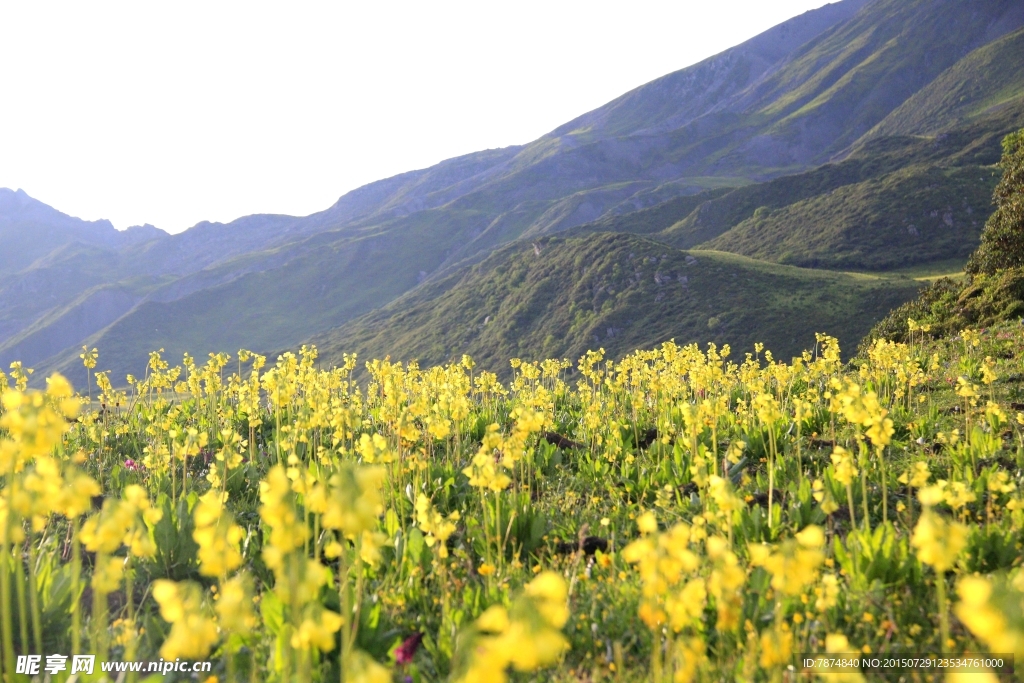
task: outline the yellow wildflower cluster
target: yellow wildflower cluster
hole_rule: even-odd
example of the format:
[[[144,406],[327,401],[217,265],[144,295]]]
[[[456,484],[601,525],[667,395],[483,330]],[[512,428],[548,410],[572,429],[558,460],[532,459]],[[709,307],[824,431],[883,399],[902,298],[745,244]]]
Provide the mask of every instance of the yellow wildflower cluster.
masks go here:
[[[87,348],[82,355],[104,406],[78,417],[80,402],[58,377],[45,392],[29,391],[29,370],[13,367],[0,404],[0,561],[0,668],[16,642],[38,648],[66,580],[76,596],[91,579],[94,617],[83,629],[80,601],[70,600],[72,651],[107,653],[105,638],[138,655],[160,648],[166,658],[223,657],[218,679],[387,681],[394,677],[497,681],[559,663],[557,677],[668,680],[785,678],[794,651],[852,652],[937,643],[937,649],[1021,649],[1014,543],[1024,525],[1017,447],[1024,443],[1024,419],[1010,421],[1013,364],[990,333],[970,333],[955,355],[925,339],[919,325],[912,345],[875,342],[850,367],[841,364],[836,340],[821,335],[816,348],[783,364],[761,347],[733,361],[731,348],[664,345],[613,361],[601,350],[584,354],[573,377],[565,360],[515,361],[507,384],[466,358],[436,369],[378,360],[365,364],[370,380],[357,383],[353,355],[331,370],[318,367],[315,348],[281,356],[271,369],[255,354],[217,355],[173,368],[157,353],[124,398]],[[203,575],[205,585],[168,581],[133,586],[145,576],[182,576],[183,569]],[[955,581],[960,598],[949,605],[971,634],[950,626],[944,592]],[[904,600],[933,586],[939,599],[909,606]],[[887,515],[887,487],[898,479],[895,516]],[[879,603],[877,585],[910,585]],[[638,615],[652,638],[631,639]],[[107,594],[117,592],[118,614],[107,615]],[[168,623],[166,630],[151,627],[156,608]]]
[[[74,396],[71,385],[59,374],[48,378],[46,392],[15,390],[5,390],[0,397],[3,413],[0,417],[0,428],[6,432],[6,436],[0,440],[0,468],[4,472],[20,471],[26,462],[36,457],[48,455],[59,444],[68,428],[67,420],[76,416],[80,407],[79,399]]]
[[[471,486],[498,492],[508,487],[512,479],[505,473],[505,469],[511,466],[512,462],[509,456],[502,453],[505,440],[500,433],[498,424],[491,424],[487,428],[480,447],[471,464],[462,471],[468,478]]]
[[[428,547],[432,547],[439,542],[438,553],[439,558],[443,559],[448,557],[446,542],[456,529],[456,523],[460,518],[458,511],[453,512],[446,518],[437,511],[431,504],[429,499],[423,494],[418,494],[416,502],[416,519],[420,528],[426,535],[424,540]]]
[[[692,526],[680,523],[663,533],[657,533],[657,524],[653,512],[647,512],[638,519],[638,527],[644,536],[626,547],[622,554],[625,561],[636,564],[643,584],[640,617],[648,627],[655,630],[667,623],[677,633],[685,627],[693,625],[703,610],[706,599],[706,587],[703,579],[691,575],[701,566],[700,557],[689,548],[691,540],[699,540],[702,535],[692,533]]]
[[[517,671],[528,672],[555,663],[568,647],[568,642],[560,631],[570,617],[567,602],[568,591],[564,578],[551,571],[542,573],[527,585],[510,610],[498,604],[489,608],[474,622],[478,635],[472,641],[472,649],[466,656],[465,670],[458,680],[467,683],[505,683],[508,679],[506,671],[510,667]]]
[[[864,434],[869,440],[874,448],[879,451],[889,444],[894,433],[893,421],[888,416],[888,410],[881,405],[877,394],[873,391],[863,391],[859,385],[853,382],[847,382],[845,386],[839,385],[836,397],[840,406],[840,412],[849,422],[862,428]]]
[[[160,649],[160,656],[166,660],[185,659],[205,659],[220,636],[216,623],[209,613],[202,596],[202,590],[197,584],[190,582],[175,582],[167,580],[156,580],[152,587],[153,596],[160,608],[161,617],[172,625],[170,632]]]
[[[223,508],[229,494],[212,488],[198,500],[193,514],[194,524],[193,538],[199,547],[198,556],[201,574],[205,576],[218,577],[226,575],[240,566],[243,559],[238,547],[244,536],[244,532],[234,521],[232,514]]]
[[[954,610],[959,619],[990,652],[1013,654],[1015,658],[1024,657],[1024,572],[1018,570],[1011,580],[993,579],[980,576],[967,576],[960,580],[957,589],[960,599]]]
[[[965,525],[947,520],[933,510],[933,506],[943,499],[943,485],[935,485],[921,489],[918,498],[925,508],[914,530],[910,544],[916,549],[918,558],[923,562],[935,568],[936,572],[944,572],[951,568],[967,542],[968,530]]]
[[[818,571],[825,558],[822,550],[825,543],[825,537],[821,528],[811,524],[796,535],[795,539],[788,540],[776,548],[758,544],[750,546],[751,565],[762,566],[772,575],[771,586],[785,596],[798,596],[818,579]]]

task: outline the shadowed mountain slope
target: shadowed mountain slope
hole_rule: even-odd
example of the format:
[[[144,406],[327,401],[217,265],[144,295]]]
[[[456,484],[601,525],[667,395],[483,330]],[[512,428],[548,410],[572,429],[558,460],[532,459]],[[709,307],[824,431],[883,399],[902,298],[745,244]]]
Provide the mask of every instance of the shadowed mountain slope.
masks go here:
[[[823,331],[837,336],[847,348],[853,348],[877,318],[915,295],[921,284],[909,279],[859,276],[772,265],[724,253],[680,250],[634,235],[603,233],[568,238],[548,237],[531,244],[516,243],[500,249],[478,265],[417,290],[328,334],[312,337],[325,363],[340,363],[344,353],[358,352],[361,358],[415,359],[430,365],[470,354],[483,369],[506,374],[508,358],[578,357],[587,349],[604,348],[612,358],[674,338],[678,343],[729,343],[738,351],[752,350],[754,341],[762,341],[784,358],[814,344],[814,332]]]

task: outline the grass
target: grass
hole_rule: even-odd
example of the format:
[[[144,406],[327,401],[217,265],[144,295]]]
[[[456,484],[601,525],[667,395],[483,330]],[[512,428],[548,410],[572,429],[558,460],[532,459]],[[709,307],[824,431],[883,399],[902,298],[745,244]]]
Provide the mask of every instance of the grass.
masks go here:
[[[649,207],[621,214],[606,216],[596,221],[585,224],[571,230],[572,234],[592,232],[614,232],[638,234],[649,234],[658,233],[689,215],[703,203],[726,194],[731,188],[725,188],[706,190],[695,194],[678,196]]]
[[[966,259],[958,258],[942,261],[937,261],[889,270],[881,274],[876,271],[845,271],[850,273],[869,274],[885,277],[898,276],[905,276],[921,282],[928,282],[943,278],[957,278],[963,276]]]

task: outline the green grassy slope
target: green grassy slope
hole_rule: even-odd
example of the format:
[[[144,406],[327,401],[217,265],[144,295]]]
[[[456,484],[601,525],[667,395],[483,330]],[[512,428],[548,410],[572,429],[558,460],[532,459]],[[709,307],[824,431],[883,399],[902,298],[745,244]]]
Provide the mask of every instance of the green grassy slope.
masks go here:
[[[969,166],[946,169],[934,166],[916,166],[859,183],[842,186],[831,191],[775,209],[764,207],[720,236],[708,242],[703,246],[775,262],[810,267],[841,269],[849,268],[883,270],[954,258],[966,259],[976,246],[985,220],[991,211],[990,196],[999,176],[992,167]]]
[[[992,41],[995,28],[1005,23],[1018,29],[1024,21],[1018,0],[974,0],[967,6],[960,0],[876,0],[851,19],[809,42],[787,63],[749,93],[750,110],[770,122],[764,136],[750,140],[739,148],[750,163],[775,155],[795,161],[824,160],[852,144],[904,102],[969,53]],[[730,153],[723,160],[735,159]]]
[[[12,361],[21,361],[31,367],[68,348],[78,349],[77,342],[97,332],[121,317],[142,300],[140,287],[132,287],[130,283],[112,285],[104,284],[85,290],[68,304],[49,311],[39,320],[0,344],[0,367],[7,367]]]
[[[885,229],[906,229],[913,221],[904,221],[911,207],[904,206],[905,196],[891,192],[884,203],[879,197],[863,197],[864,205],[856,200],[838,205],[828,200],[843,187],[848,193],[864,182],[886,187],[905,176],[922,176],[928,180],[923,185],[935,203],[948,204],[948,197],[968,198],[971,211],[960,224],[981,226],[991,209],[988,199],[993,182],[991,169],[985,168],[998,160],[1000,136],[1024,123],[1024,106],[1011,105],[962,127],[946,131],[941,137],[903,136],[876,137],[866,142],[841,162],[822,165],[812,170],[766,181],[678,196],[638,210],[608,215],[573,229],[573,233],[607,231],[646,234],[677,247],[690,248],[707,243],[712,248],[734,249],[712,241],[733,229],[769,212],[778,217],[795,206],[828,205],[827,221],[804,212],[799,218],[829,231],[832,221],[874,232],[879,226],[863,224],[864,215],[883,220]],[[888,253],[890,245],[883,234],[872,234],[877,246],[865,251],[861,259],[831,259],[830,245],[798,263],[805,266],[873,269],[902,267],[901,263],[962,258],[976,245],[977,233],[963,234],[967,247],[953,239],[921,249],[919,241],[909,257],[894,258]],[[780,254],[737,252],[774,261]],[[784,228],[771,238],[782,242],[791,238]],[[922,204],[921,200],[911,196],[908,204]],[[791,227],[799,233],[806,226],[802,223]]]
[[[573,135],[583,140],[627,136],[641,132],[670,130],[705,114],[724,101],[741,93],[766,72],[773,63],[777,63],[804,43],[813,39],[836,24],[850,19],[867,4],[867,0],[847,0],[829,5],[793,18],[736,47],[634,89],[608,103],[561,126],[552,133],[557,136]]]
[[[110,369],[116,377],[143,373],[149,352],[162,347],[172,359],[186,352],[202,358],[211,352],[234,352],[243,347],[266,351],[293,345],[311,334],[331,328],[386,303],[416,286],[428,273],[439,267],[458,242],[466,241],[481,225],[479,216],[471,212],[455,215],[444,210],[420,212],[396,221],[390,228],[368,229],[354,236],[348,231],[327,232],[309,237],[300,247],[282,248],[276,266],[258,270],[170,301],[148,301],[85,341],[101,350],[100,369]],[[73,381],[85,378],[73,346],[41,363],[41,368],[66,373]]]
[[[921,283],[905,278],[894,279],[823,272],[769,264],[729,254],[710,252],[684,252],[635,235],[600,233],[576,237],[555,237],[504,247],[479,264],[409,294],[383,308],[310,340],[320,347],[325,362],[338,362],[343,353],[358,352],[363,358],[386,356],[436,363],[468,353],[476,358],[482,368],[503,373],[509,357],[576,357],[588,348],[604,347],[611,357],[673,338],[678,342],[730,343],[738,350],[750,350],[754,341],[764,341],[783,358],[813,344],[815,331],[830,332],[851,348],[879,316],[915,295]]]
[[[698,246],[729,251],[767,260],[810,267],[883,270],[930,262],[964,258],[976,247],[981,228],[992,210],[990,196],[998,175],[993,165],[998,159],[1000,137],[1024,124],[1024,101],[1015,101],[937,136],[879,136],[865,142],[843,161],[762,183],[748,185],[703,203],[685,217],[654,236],[683,249]]]
[[[974,51],[941,74],[927,86],[916,93],[885,118],[867,135],[866,139],[885,135],[931,134],[964,124],[1002,107],[1022,108],[1021,101],[1024,97],[1024,28]]]
[[[697,194],[679,196],[642,209],[625,213],[608,215],[596,221],[582,225],[570,232],[574,233],[605,232],[616,232],[638,234],[650,234],[660,232],[689,216],[697,208],[703,204],[729,193],[732,188],[720,188],[712,190],[706,190]]]

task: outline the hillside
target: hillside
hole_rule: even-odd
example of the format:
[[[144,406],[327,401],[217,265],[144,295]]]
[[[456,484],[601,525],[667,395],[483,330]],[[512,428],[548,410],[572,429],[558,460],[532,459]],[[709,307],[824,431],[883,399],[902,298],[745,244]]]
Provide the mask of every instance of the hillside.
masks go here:
[[[30,197],[23,191],[0,188],[0,243],[4,248],[0,250],[0,276],[6,276],[31,267],[37,260],[56,257],[72,246],[89,247],[108,250],[115,250],[159,240],[168,235],[150,226],[134,227],[124,231],[115,230],[110,221],[87,221],[67,215]]]
[[[886,136],[940,133],[1002,110],[1013,108],[1020,109],[1024,98],[1024,30],[1018,30],[972,52],[904,102],[871,130],[865,138],[869,139]]]
[[[471,154],[370,184],[344,196],[331,208],[308,217],[249,216],[225,225],[203,223],[181,234],[100,251],[101,258],[86,258],[82,248],[56,266],[47,253],[0,282],[0,342],[0,364],[27,352],[40,368],[71,368],[83,343],[99,347],[115,376],[140,373],[149,349],[200,355],[255,343],[261,351],[288,347],[348,322],[434,280],[447,278],[515,240],[533,241],[568,230],[636,232],[677,247],[714,246],[770,260],[816,266],[882,270],[903,265],[962,257],[987,215],[991,176],[983,169],[998,156],[998,141],[1024,114],[1013,77],[977,78],[980,72],[1014,68],[1024,8],[1013,0],[980,0],[968,6],[951,0],[845,0],[802,14],[734,48],[640,87],[526,145]],[[940,134],[899,111],[913,97],[941,110],[944,92],[956,92],[957,110],[944,118]],[[84,313],[94,302],[82,294],[101,285],[124,291],[99,318]],[[916,205],[898,205],[904,191],[929,188]],[[37,295],[29,308],[20,302],[24,290],[63,293],[51,299]],[[945,217],[951,210],[956,231],[947,234]]]
[[[976,245],[989,210],[991,191],[997,179],[995,171],[988,167],[971,166],[947,168],[918,165],[876,178],[839,187],[829,192],[773,209],[767,206],[757,208],[751,216],[703,246],[779,263],[821,268],[886,270],[918,263],[958,258],[965,261]]]
[[[920,331],[935,336],[952,336],[967,328],[988,327],[1003,323],[1019,324],[1024,314],[1024,128],[1006,136],[1002,142],[1003,154],[999,164],[1000,180],[993,193],[993,203],[996,209],[986,222],[978,247],[968,258],[962,279],[941,278],[923,290],[917,298],[892,311],[874,327],[862,345],[867,345],[880,338],[903,341]]]
[[[340,362],[342,353],[356,352],[364,358],[391,356],[393,360],[417,359],[426,366],[470,354],[482,368],[507,375],[507,358],[565,357],[574,360],[587,349],[603,348],[614,359],[632,350],[666,341],[731,344],[737,352],[752,351],[754,341],[763,341],[783,359],[814,345],[814,332],[828,332],[852,347],[881,315],[917,294],[917,281],[857,276],[771,265],[724,253],[679,250],[633,235],[601,233],[571,238],[554,237],[504,247],[473,268],[422,288],[333,332],[313,338],[325,363]]]

